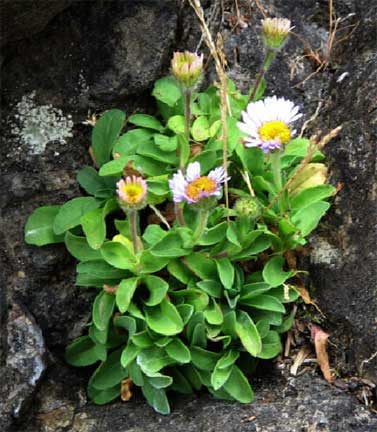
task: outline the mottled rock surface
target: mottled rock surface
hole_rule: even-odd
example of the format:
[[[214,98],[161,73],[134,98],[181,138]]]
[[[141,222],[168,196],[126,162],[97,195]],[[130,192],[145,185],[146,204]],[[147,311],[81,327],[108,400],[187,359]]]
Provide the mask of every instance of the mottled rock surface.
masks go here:
[[[154,430],[197,431],[354,431],[367,432],[377,430],[376,420],[352,395],[329,386],[319,378],[309,374],[290,381],[269,371],[255,386],[257,401],[252,406],[216,401],[205,395],[190,398],[174,397],[173,415],[166,418],[156,415],[138,396],[129,404],[116,403],[105,408],[87,404],[84,389],[90,370],[73,370],[63,365],[64,346],[85,331],[94,292],[74,287],[74,263],[62,245],[37,248],[26,246],[23,241],[23,227],[28,216],[35,207],[45,204],[57,204],[80,194],[75,178],[80,166],[91,163],[87,151],[90,141],[90,128],[82,124],[89,113],[115,107],[131,112],[138,110],[152,112],[156,109],[149,95],[153,81],[169,71],[169,57],[175,49],[196,49],[200,36],[197,23],[191,11],[174,0],[136,1],[47,2],[39,0],[32,2],[2,2],[0,11],[7,20],[2,33],[9,39],[2,52],[2,95],[0,167],[3,177],[0,186],[1,266],[0,325],[8,330],[1,333],[0,348],[1,430],[38,431],[137,432]],[[305,56],[309,45],[323,55],[321,48],[328,38],[328,5],[326,1],[265,1],[260,2],[269,14],[291,17],[295,31],[308,42],[292,37],[286,47],[287,56],[280,53],[268,76],[268,93],[286,96],[301,104],[308,118],[322,102],[318,116],[309,127],[308,133],[320,129],[325,132],[341,123],[343,133],[325,149],[329,157],[332,182],[344,184],[332,210],[311,242],[316,249],[310,263],[314,295],[326,318],[321,325],[331,333],[331,362],[340,374],[361,374],[370,379],[377,379],[377,358],[371,359],[377,349],[376,236],[376,75],[376,3],[365,0],[340,0],[335,2],[337,15],[345,18],[343,25],[359,24],[351,36],[336,47],[326,68],[302,83],[318,66]],[[262,59],[262,48],[258,33],[261,15],[255,5],[238,0],[247,24],[246,28],[234,27],[234,1],[224,1],[224,14],[218,1],[205,2],[212,29],[223,33],[230,75],[245,91],[255,75]],[[50,142],[43,153],[35,155],[19,135],[13,133],[18,102],[33,91],[36,105],[57,107],[65,116],[72,115],[74,136],[65,143]],[[47,373],[37,374],[35,359],[40,358]],[[22,3],[25,15],[19,16],[14,12]],[[215,78],[210,68],[207,80]]]

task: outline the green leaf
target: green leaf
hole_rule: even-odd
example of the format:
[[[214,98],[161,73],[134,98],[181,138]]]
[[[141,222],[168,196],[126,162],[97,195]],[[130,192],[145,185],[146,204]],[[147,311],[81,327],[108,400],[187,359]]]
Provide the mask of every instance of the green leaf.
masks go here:
[[[275,331],[269,331],[266,337],[262,339],[262,351],[258,354],[258,358],[266,359],[270,359],[276,357],[282,350],[282,346],[279,334]]]
[[[79,367],[84,366],[88,366],[93,364],[100,360],[98,353],[96,349],[96,344],[87,336],[78,337],[74,342],[67,346],[65,354],[65,358],[68,363],[73,366]]]
[[[143,129],[132,129],[119,137],[115,143],[113,149],[113,155],[119,155],[122,157],[133,155],[136,151],[139,146],[143,146],[151,140],[153,136],[153,132],[151,130]]]
[[[190,319],[194,312],[194,308],[192,305],[188,304],[180,304],[176,306],[176,307],[183,321],[184,325],[186,325]]]
[[[131,363],[133,362],[140,352],[142,350],[131,341],[129,341],[127,345],[123,350],[121,355],[120,362],[122,367],[125,368]]]
[[[245,348],[251,355],[255,357],[261,351],[262,345],[260,336],[256,327],[254,323],[250,317],[247,313],[243,311],[238,311],[235,327],[236,332],[240,339],[242,344]]]
[[[214,325],[221,325],[223,321],[223,315],[222,311],[220,307],[212,297],[210,304],[210,306],[203,312],[205,317],[205,318],[209,324]]]
[[[102,291],[96,298],[93,305],[93,321],[96,327],[100,330],[106,330],[108,326],[114,310],[115,302],[115,297],[109,294],[104,291]]]
[[[189,350],[183,342],[178,338],[174,338],[165,348],[167,354],[174,360],[180,363],[189,363],[191,359],[190,351]]]
[[[144,379],[143,374],[140,367],[137,364],[135,360],[128,365],[128,369],[130,377],[134,384],[140,387],[144,386]]]
[[[155,224],[151,224],[146,227],[146,228],[142,237],[144,241],[148,244],[149,248],[153,246],[164,238],[168,233],[168,232],[162,229],[159,225]]]
[[[80,198],[75,198],[67,202],[60,207],[59,211],[56,216],[54,221],[53,228],[55,234],[62,234],[70,229],[80,225],[80,220],[82,216],[90,211],[99,207],[100,203],[99,201],[92,197],[78,197]]]
[[[165,135],[159,134],[153,134],[154,142],[162,151],[169,152],[175,151],[177,149],[178,141],[176,136],[170,137]]]
[[[138,277],[133,277],[131,278],[125,279],[121,281],[116,292],[116,303],[121,313],[125,313],[129,306],[137,286],[139,279]]]
[[[150,249],[151,254],[158,257],[162,257],[171,258],[180,257],[188,254],[190,251],[183,249],[182,238],[178,233],[171,231]]]
[[[144,300],[144,304],[148,306],[155,306],[159,304],[164,298],[169,288],[169,284],[161,278],[157,276],[152,275],[142,276],[142,283],[144,283],[148,289],[150,294],[147,300]]]
[[[183,322],[181,317],[179,313],[173,304],[168,301],[169,300],[163,299],[159,305],[151,307],[146,306],[144,309],[145,310],[146,320],[147,323],[150,328],[157,333],[168,336],[174,335],[180,333],[183,329]]]
[[[188,379],[176,368],[171,368],[169,372],[171,376],[173,379],[173,383],[170,389],[183,394],[190,394],[194,391]]]
[[[53,228],[54,220],[60,209],[60,206],[56,205],[57,206],[45,206],[38,208],[30,215],[24,228],[25,240],[26,243],[39,246],[50,244],[64,242],[64,236],[55,234]]]
[[[167,127],[175,133],[178,134],[183,134],[185,131],[185,117],[181,115],[175,115],[168,120]]]
[[[241,296],[241,300],[245,300],[250,299],[271,290],[272,287],[267,283],[263,282],[255,282],[253,283],[247,284],[242,287]]]
[[[99,175],[102,177],[113,176],[119,176],[122,174],[125,167],[128,163],[129,162],[131,157],[129,156],[124,156],[126,157],[121,157],[106,163],[102,165],[99,171]]]
[[[141,255],[140,257],[140,261],[141,269],[139,269],[140,273],[145,274],[147,274],[159,271],[166,266],[166,265],[169,261],[169,258],[165,257],[159,257],[153,256],[149,250],[144,250]]]
[[[165,388],[170,386],[171,385],[173,381],[172,377],[165,375],[162,374],[158,372],[156,373],[148,376],[148,380],[149,382],[154,388],[159,389]]]
[[[89,381],[88,390],[88,395],[91,400],[96,404],[99,405],[103,405],[108,403],[120,396],[121,389],[121,385],[119,384],[118,384],[113,387],[107,389],[101,390],[99,390],[91,386],[91,384]]]
[[[152,94],[156,99],[166,104],[171,107],[175,106],[179,99],[181,99],[182,95],[181,91],[177,83],[173,77],[165,77],[156,81],[154,87]]]
[[[134,114],[129,117],[128,122],[137,126],[144,127],[144,128],[156,130],[156,131],[161,132],[165,129],[164,128],[158,120],[154,117],[149,115],[143,114]]]
[[[165,367],[170,364],[175,363],[175,361],[170,358],[163,348],[156,347],[146,349],[140,352],[137,357],[136,361],[146,375],[152,375],[159,371]]]
[[[119,316],[115,316],[113,322],[115,327],[119,327],[127,330],[129,339],[135,334],[137,328],[136,321],[133,317],[127,316],[123,316],[117,315]]]
[[[192,278],[193,276],[192,274],[182,262],[178,259],[173,259],[168,262],[167,268],[170,274],[182,283],[187,285]]]
[[[203,141],[207,140],[210,136],[210,126],[207,117],[203,116],[196,118],[191,128],[191,132],[192,136],[195,141]]]
[[[110,157],[113,146],[121,131],[125,122],[125,115],[121,110],[114,109],[103,114],[100,119],[96,123],[92,133],[92,145],[94,156],[99,167],[110,160]]]
[[[276,287],[284,283],[288,279],[293,276],[294,272],[292,271],[287,272],[283,271],[283,266],[285,261],[282,256],[275,256],[269,260],[265,266],[263,270],[263,278],[265,282],[271,285],[271,287]]]
[[[147,157],[153,160],[167,164],[175,165],[178,163],[178,159],[177,155],[175,151],[169,152],[164,151],[157,147],[153,141],[150,141],[141,146],[138,147],[137,152],[138,154],[144,156],[142,157]]]
[[[192,346],[190,350],[191,352],[192,364],[199,369],[212,372],[215,368],[216,364],[220,357],[220,354],[212,352],[196,346]]]
[[[298,209],[302,209],[314,203],[334,195],[336,190],[333,186],[329,185],[322,185],[314,187],[308,188],[303,190],[293,197],[290,201],[291,207],[293,210]]]
[[[219,276],[222,283],[226,289],[231,289],[233,285],[234,279],[234,267],[228,258],[224,257],[225,258],[219,258],[215,260],[216,265]]]
[[[233,368],[233,364],[225,368],[219,369],[216,363],[216,366],[214,370],[211,375],[211,384],[215,391],[221,388],[224,384],[229,378]]]
[[[223,288],[221,284],[217,281],[211,280],[205,280],[203,281],[197,282],[197,286],[206,293],[212,297],[218,298],[222,298]]]
[[[301,232],[302,236],[306,236],[312,231],[316,228],[320,220],[328,210],[330,206],[329,202],[319,201],[320,202],[315,202],[300,210],[291,217],[292,221]]]
[[[106,226],[105,221],[103,215],[103,208],[97,208],[87,213],[80,218],[81,225],[86,236],[89,246],[94,249],[99,249],[103,243],[105,239],[106,235]]]
[[[129,270],[133,270],[135,265],[135,256],[126,245],[116,241],[108,241],[103,244],[100,250],[102,256],[104,260],[116,268],[120,269]]]
[[[231,349],[221,357],[217,363],[216,367],[220,369],[225,369],[234,364],[239,357],[240,352]]]
[[[162,389],[156,389],[147,381],[145,381],[142,390],[143,394],[147,401],[153,408],[157,412],[163,415],[166,415],[170,413],[170,408],[169,403],[164,390]]]
[[[228,222],[223,222],[205,231],[204,233],[198,242],[199,245],[203,245],[204,246],[219,243],[225,238],[226,233],[228,224],[226,223]]]
[[[74,235],[68,231],[65,235],[65,244],[67,249],[71,255],[80,261],[86,261],[101,260],[102,258],[101,253],[97,250],[92,249],[87,242],[86,238]]]
[[[97,389],[101,390],[108,389],[118,384],[120,385],[121,381],[128,376],[128,372],[126,368],[123,368],[120,361],[122,349],[110,353],[106,361],[101,364],[97,369],[93,375],[91,379],[91,385]]]
[[[251,387],[247,379],[240,369],[235,365],[234,365],[231,373],[228,379],[224,385],[225,391],[230,394],[233,398],[242,403],[250,403],[254,399],[254,395]]]
[[[247,148],[243,145],[239,145],[235,147],[236,153],[240,159],[244,169],[254,176],[263,174],[264,160],[264,155],[261,149],[257,148]]]
[[[217,274],[216,265],[214,260],[205,256],[203,253],[197,252],[185,257],[183,260],[184,264],[196,275],[200,278],[204,280],[209,279],[217,279]]]
[[[263,294],[252,298],[244,299],[241,298],[240,303],[258,309],[270,311],[279,312],[285,313],[285,308],[281,302],[273,296],[269,295],[263,295]]]
[[[94,261],[81,262],[77,265],[76,269],[77,273],[82,274],[88,274],[94,277],[97,277],[103,279],[121,279],[126,277],[130,274],[127,271],[114,268],[106,262],[102,260],[92,260]]]
[[[104,180],[100,177],[96,169],[90,166],[86,166],[79,171],[77,175],[77,180],[81,187],[88,193],[92,195],[96,195],[97,191],[106,189],[108,186]]]

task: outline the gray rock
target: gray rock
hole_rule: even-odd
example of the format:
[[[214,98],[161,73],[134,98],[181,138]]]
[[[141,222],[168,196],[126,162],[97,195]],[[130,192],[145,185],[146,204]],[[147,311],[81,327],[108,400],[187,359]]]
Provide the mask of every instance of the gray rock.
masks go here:
[[[29,407],[33,394],[43,375],[46,369],[46,349],[43,337],[40,329],[30,315],[18,305],[14,303],[9,311],[6,331],[7,337],[7,354],[5,366],[0,369],[1,390],[0,409],[0,421],[2,424],[2,430],[11,423],[12,418],[17,419],[21,417]]]
[[[213,432],[217,431],[232,432],[349,432],[374,432],[377,427],[377,418],[358,402],[355,397],[328,385],[325,381],[308,373],[296,378],[284,378],[283,374],[276,370],[268,373],[262,379],[254,380],[255,401],[250,404],[241,404],[217,400],[205,394],[175,397],[171,394],[172,413],[168,416],[162,416],[156,413],[141,399],[141,395],[137,393],[131,401],[126,403],[116,402],[106,406],[96,406],[84,404],[81,387],[72,387],[61,393],[61,383],[65,373],[55,373],[54,376],[60,375],[59,381],[49,379],[43,386],[39,394],[37,408],[33,422],[26,425],[20,424],[20,431],[31,432],[152,432],[156,430],[167,432]]]

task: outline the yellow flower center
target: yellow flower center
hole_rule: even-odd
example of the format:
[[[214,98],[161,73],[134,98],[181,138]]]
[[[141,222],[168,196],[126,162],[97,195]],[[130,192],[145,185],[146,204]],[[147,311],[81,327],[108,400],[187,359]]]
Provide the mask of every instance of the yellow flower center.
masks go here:
[[[208,195],[216,191],[217,185],[215,181],[205,176],[203,176],[193,181],[187,186],[186,191],[187,196],[194,201],[198,201],[203,193],[208,194]]]
[[[122,192],[126,195],[127,199],[128,204],[135,204],[141,201],[144,191],[142,185],[141,185],[137,183],[127,183],[129,184],[124,184],[122,187]]]
[[[259,129],[259,134],[261,138],[265,141],[271,141],[279,139],[281,144],[285,144],[290,141],[291,135],[291,131],[287,124],[279,120],[274,121],[270,121],[263,124]]]

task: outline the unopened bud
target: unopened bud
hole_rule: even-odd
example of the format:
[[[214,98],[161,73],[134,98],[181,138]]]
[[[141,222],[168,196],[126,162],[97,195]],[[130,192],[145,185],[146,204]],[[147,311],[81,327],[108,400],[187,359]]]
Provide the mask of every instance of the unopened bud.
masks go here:
[[[129,176],[124,179],[121,179],[117,184],[117,191],[118,201],[121,207],[125,212],[131,209],[135,210],[139,210],[146,206],[147,187],[147,183],[143,178],[135,176]]]
[[[203,54],[200,55],[186,51],[184,52],[175,52],[171,63],[172,67],[172,72],[176,79],[186,88],[192,88],[199,80],[201,76],[203,68]]]
[[[248,217],[254,219],[258,218],[261,215],[260,206],[256,198],[250,197],[245,198],[241,198],[237,200],[235,204],[234,209],[238,214],[239,216]]]
[[[262,20],[262,34],[265,45],[273,50],[277,50],[281,49],[287,40],[290,30],[294,27],[291,27],[291,23],[289,19],[281,18],[267,18]]]

